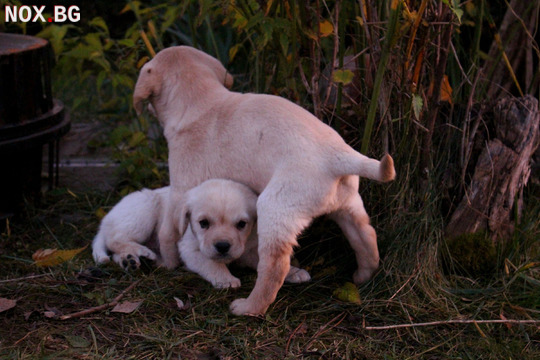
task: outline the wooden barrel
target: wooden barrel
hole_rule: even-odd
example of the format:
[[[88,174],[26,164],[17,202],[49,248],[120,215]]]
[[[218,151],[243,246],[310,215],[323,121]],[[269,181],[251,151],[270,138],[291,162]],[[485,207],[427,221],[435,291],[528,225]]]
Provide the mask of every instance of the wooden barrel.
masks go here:
[[[41,186],[41,178],[43,146],[49,145],[49,178],[51,182],[54,177],[53,165],[58,156],[58,140],[70,129],[70,121],[62,103],[52,97],[50,72],[52,60],[50,44],[45,40],[29,36],[0,33],[0,217],[15,212],[22,205],[24,197],[31,198],[39,197]]]

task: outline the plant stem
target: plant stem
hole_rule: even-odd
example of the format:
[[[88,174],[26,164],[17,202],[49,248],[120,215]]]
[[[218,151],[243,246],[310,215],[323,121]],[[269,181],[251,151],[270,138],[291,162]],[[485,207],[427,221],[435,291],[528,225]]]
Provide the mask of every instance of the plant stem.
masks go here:
[[[392,0],[390,11],[390,20],[386,37],[375,79],[373,91],[368,111],[362,142],[361,153],[366,154],[369,148],[370,140],[376,114],[378,101],[380,94],[385,72],[389,59],[391,50],[393,45],[393,41],[396,31],[398,19],[402,3],[398,0]]]

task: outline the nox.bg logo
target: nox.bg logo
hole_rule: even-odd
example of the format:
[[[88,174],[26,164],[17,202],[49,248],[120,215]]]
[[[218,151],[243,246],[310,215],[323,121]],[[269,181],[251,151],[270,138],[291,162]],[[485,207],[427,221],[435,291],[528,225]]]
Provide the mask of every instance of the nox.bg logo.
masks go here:
[[[37,21],[46,22],[58,22],[60,23],[68,21],[73,22],[78,22],[80,19],[80,10],[78,6],[70,6],[66,8],[65,6],[55,5],[53,9],[52,17],[45,18],[44,14],[46,7],[45,5],[39,6],[34,5],[30,6],[26,5],[20,6],[15,6],[5,5],[5,22],[39,22]]]

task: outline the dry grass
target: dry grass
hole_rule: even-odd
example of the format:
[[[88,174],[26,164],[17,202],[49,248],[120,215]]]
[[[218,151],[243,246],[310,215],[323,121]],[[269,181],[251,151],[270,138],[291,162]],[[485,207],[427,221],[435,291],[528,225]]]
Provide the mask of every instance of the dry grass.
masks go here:
[[[38,269],[29,260],[34,251],[43,247],[76,248],[90,243],[98,224],[95,210],[113,205],[118,197],[114,194],[79,194],[75,197],[63,190],[47,194],[40,208],[30,208],[25,216],[11,221],[2,234],[0,250],[0,297],[18,300],[16,307],[0,314],[0,359],[235,359],[242,358],[265,359],[535,359],[540,356],[540,324],[458,324],[446,322],[452,319],[498,320],[503,319],[540,320],[540,266],[531,262],[538,259],[538,220],[531,219],[518,230],[518,244],[507,256],[507,273],[504,267],[491,275],[476,278],[445,272],[440,264],[440,224],[424,214],[397,214],[400,220],[388,221],[377,215],[373,221],[379,231],[383,263],[376,277],[359,289],[362,301],[360,305],[343,302],[333,297],[333,292],[350,279],[354,266],[354,259],[336,227],[324,220],[318,221],[301,237],[297,260],[313,274],[313,281],[304,285],[285,285],[264,318],[233,317],[227,310],[229,303],[238,296],[247,296],[254,283],[256,273],[235,268],[244,284],[235,292],[216,290],[197,276],[182,270],[167,271],[149,266],[133,274],[124,273],[113,265],[96,270],[93,266],[89,249],[72,261],[50,269]],[[134,288],[125,294],[121,300],[143,300],[142,305],[132,314],[113,313],[108,309],[64,321],[46,316],[47,311],[62,315],[86,309],[109,302],[135,281],[139,281]],[[367,330],[364,326],[383,326],[426,322],[442,321],[432,326]],[[190,307],[184,310],[178,309],[174,296]],[[530,193],[528,199],[537,204],[538,197]],[[529,207],[529,213],[537,213],[538,205]]]

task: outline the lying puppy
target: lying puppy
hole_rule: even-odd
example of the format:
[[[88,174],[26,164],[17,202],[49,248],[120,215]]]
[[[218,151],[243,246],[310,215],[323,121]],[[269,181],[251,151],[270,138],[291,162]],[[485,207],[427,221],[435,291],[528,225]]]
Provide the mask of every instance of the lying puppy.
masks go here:
[[[178,46],[162,50],[142,68],[134,92],[134,107],[139,114],[142,110],[145,100],[149,100],[163,128],[168,143],[171,194],[159,233],[160,247],[164,263],[169,269],[179,265],[179,258],[174,250],[181,230],[185,226],[176,215],[183,205],[186,191],[211,178],[226,178],[246,184],[260,196],[257,201],[258,231],[258,277],[254,288],[247,299],[237,299],[230,305],[233,314],[263,314],[274,300],[290,269],[290,258],[297,243],[296,237],[315,217],[327,214],[339,224],[355,253],[358,267],[352,278],[357,283],[368,280],[378,267],[379,259],[376,234],[371,224],[358,191],[360,176],[383,182],[394,180],[395,172],[392,158],[387,154],[380,162],[360,154],[346,144],[339,134],[299,106],[283,98],[261,94],[244,94],[228,91],[234,80],[218,60],[192,47]]]
[[[256,194],[246,186],[229,180],[213,179],[205,182],[187,192],[187,202],[180,216],[189,218],[184,229],[185,234],[178,246],[179,251],[187,269],[196,273],[211,283],[215,288],[240,287],[240,281],[230,273],[226,265],[234,261],[239,265],[256,269],[258,260],[256,230],[253,226],[256,220]],[[126,270],[136,270],[140,265],[140,256],[156,261],[159,257],[145,245],[152,245],[159,226],[170,188],[165,187],[154,190],[146,189],[132,193],[123,198],[104,218],[92,245],[94,259],[98,264],[110,262],[109,251],[115,262]],[[292,267],[286,281],[295,283],[311,280],[309,274],[304,270]]]
[[[205,182],[187,192],[184,207],[180,217],[187,219],[184,223],[183,236],[178,245],[180,256],[188,270],[195,272],[208,281],[216,288],[238,288],[241,284],[240,280],[232,275],[225,264],[233,262],[239,265],[256,269],[258,261],[257,248],[257,238],[255,226],[257,195],[245,185],[232,181],[214,179]],[[294,283],[298,283],[311,280],[309,274],[304,270],[292,267],[285,281]]]
[[[158,256],[147,245],[157,244],[156,236],[164,214],[164,210],[170,191],[169,186],[154,190],[144,189],[125,196],[102,220],[99,230],[92,243],[93,257],[97,264],[108,263],[110,259],[108,252],[112,253],[112,258],[115,262],[126,270],[136,270],[140,265],[140,257],[145,257],[154,261],[158,260]]]

